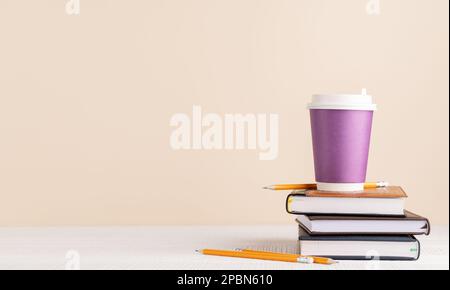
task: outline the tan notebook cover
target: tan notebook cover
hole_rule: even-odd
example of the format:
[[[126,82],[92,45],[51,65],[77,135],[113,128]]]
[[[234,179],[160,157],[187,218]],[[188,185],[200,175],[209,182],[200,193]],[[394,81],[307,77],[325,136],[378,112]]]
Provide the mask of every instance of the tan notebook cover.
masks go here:
[[[390,187],[365,189],[364,191],[356,192],[336,192],[326,191],[312,190],[308,190],[304,192],[293,192],[293,194],[303,194],[308,197],[321,197],[338,198],[342,197],[343,198],[407,198],[407,195],[401,187],[397,186],[388,186]]]

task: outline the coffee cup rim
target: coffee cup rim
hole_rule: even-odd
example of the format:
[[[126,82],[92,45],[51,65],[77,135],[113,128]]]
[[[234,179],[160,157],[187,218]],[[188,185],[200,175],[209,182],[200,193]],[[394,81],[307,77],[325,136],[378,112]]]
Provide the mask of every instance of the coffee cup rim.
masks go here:
[[[308,104],[307,108],[311,110],[317,109],[338,110],[353,110],[376,111],[378,106],[372,102],[372,96],[365,94],[317,94],[312,96],[312,102]]]

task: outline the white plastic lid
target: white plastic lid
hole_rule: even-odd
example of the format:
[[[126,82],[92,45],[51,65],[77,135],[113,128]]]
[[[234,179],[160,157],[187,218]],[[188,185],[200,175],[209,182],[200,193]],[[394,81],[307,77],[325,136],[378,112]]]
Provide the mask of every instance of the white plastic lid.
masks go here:
[[[375,111],[377,108],[376,104],[373,105],[372,96],[366,94],[366,90],[363,90],[362,94],[359,95],[355,94],[318,95],[312,96],[312,102],[308,105],[308,109],[318,109],[341,110],[358,110]]]

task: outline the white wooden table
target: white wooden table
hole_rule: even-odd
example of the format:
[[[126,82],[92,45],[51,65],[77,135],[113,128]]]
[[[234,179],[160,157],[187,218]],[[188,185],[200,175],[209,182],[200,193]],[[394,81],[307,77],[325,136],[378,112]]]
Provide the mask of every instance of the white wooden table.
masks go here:
[[[422,246],[422,256],[418,262],[384,262],[344,261],[332,266],[292,264],[288,263],[203,256],[195,253],[195,249],[206,248],[232,249],[246,247],[257,247],[261,249],[273,249],[278,248],[292,251],[296,249],[297,228],[294,224],[285,226],[223,226],[147,227],[78,228],[0,228],[0,269],[118,269],[263,269],[290,269],[294,270],[313,269],[449,269],[449,226],[433,226],[431,236],[419,236]]]

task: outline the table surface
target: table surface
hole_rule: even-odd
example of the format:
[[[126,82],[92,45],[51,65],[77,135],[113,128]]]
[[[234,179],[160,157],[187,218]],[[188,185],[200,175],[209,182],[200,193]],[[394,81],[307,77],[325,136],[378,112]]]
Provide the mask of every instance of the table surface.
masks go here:
[[[153,269],[179,269],[256,270],[289,269],[293,270],[316,269],[449,269],[449,226],[434,226],[430,236],[418,236],[422,246],[422,255],[418,261],[406,262],[378,261],[342,261],[335,265],[311,265],[205,256],[196,253],[195,249],[210,248],[231,249],[249,247],[268,250],[295,251],[297,247],[297,229],[295,225],[281,226],[203,226],[137,227],[65,228],[0,228],[0,269]]]

